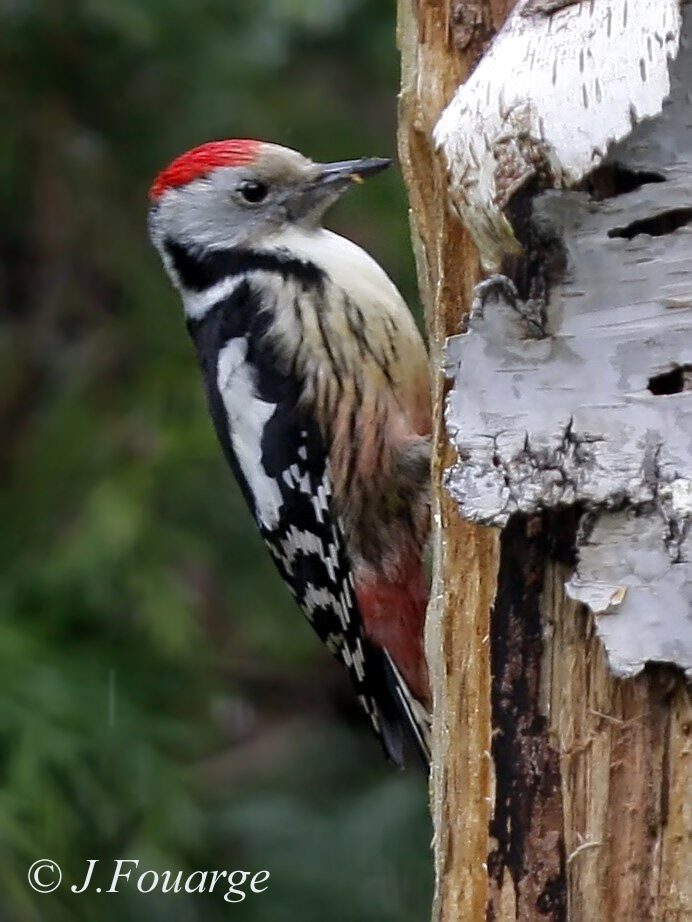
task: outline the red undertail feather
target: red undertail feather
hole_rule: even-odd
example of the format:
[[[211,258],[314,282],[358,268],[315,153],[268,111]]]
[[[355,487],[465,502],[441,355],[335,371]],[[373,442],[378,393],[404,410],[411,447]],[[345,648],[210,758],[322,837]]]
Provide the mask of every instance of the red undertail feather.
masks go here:
[[[425,659],[423,638],[425,615],[428,598],[428,583],[421,561],[415,560],[405,567],[401,567],[401,575],[391,580],[381,574],[355,577],[356,594],[366,633],[377,645],[386,649],[406,682],[411,693],[422,703],[427,704],[430,698],[427,668]]]
[[[203,176],[218,167],[232,167],[250,164],[255,160],[262,142],[249,139],[238,139],[209,142],[189,150],[177,158],[157,176],[150,190],[150,199],[157,200],[166,190],[184,185]]]

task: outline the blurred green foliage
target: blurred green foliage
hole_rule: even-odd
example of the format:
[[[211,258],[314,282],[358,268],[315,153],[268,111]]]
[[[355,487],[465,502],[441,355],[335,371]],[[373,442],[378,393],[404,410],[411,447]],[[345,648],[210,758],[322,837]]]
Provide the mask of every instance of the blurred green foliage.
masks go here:
[[[184,149],[211,138],[243,136],[273,139],[320,159],[394,154],[397,61],[393,5],[375,0],[4,0],[0,5],[0,309],[0,466],[0,918],[11,920],[209,920],[221,919],[379,922],[419,920],[428,916],[430,867],[424,779],[394,774],[384,763],[336,665],[327,659],[273,571],[216,446],[178,304],[145,237],[147,187],[156,171]],[[139,857],[142,868],[271,870],[269,890],[231,908],[217,895],[140,895],[129,885],[118,895],[33,894],[25,880],[29,863],[46,855],[61,864],[65,880],[80,884],[89,858]],[[329,223],[373,251],[412,302],[416,301],[403,188],[392,170],[345,199]]]

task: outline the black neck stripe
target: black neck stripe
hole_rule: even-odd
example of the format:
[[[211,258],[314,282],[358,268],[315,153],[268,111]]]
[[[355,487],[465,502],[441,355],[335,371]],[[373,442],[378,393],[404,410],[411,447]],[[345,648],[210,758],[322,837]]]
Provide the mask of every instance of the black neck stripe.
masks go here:
[[[258,270],[277,273],[286,278],[292,278],[309,287],[322,287],[325,275],[324,271],[311,262],[301,260],[284,251],[259,251],[241,248],[233,248],[218,250],[195,251],[167,238],[163,245],[184,288],[195,291],[203,291],[225,278],[241,275]]]

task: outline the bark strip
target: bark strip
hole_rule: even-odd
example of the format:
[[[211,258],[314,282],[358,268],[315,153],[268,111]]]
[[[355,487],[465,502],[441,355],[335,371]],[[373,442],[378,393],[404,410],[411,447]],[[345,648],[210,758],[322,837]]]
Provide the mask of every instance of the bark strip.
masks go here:
[[[473,448],[486,466],[451,496],[440,485],[451,464],[462,478],[470,457],[453,449],[444,422],[445,381],[439,372],[434,387],[436,453],[434,458],[435,576],[426,637],[435,704],[431,790],[436,875],[435,922],[623,922],[681,922],[692,918],[692,785],[690,767],[692,702],[681,671],[663,665],[649,666],[633,679],[615,677],[595,626],[607,632],[610,614],[588,610],[577,597],[587,583],[590,600],[597,595],[591,570],[603,564],[581,517],[588,499],[577,495],[593,446],[568,416],[547,430],[557,453],[545,454],[543,438],[525,440],[521,424],[516,438],[482,429]],[[411,204],[412,235],[435,369],[442,369],[445,339],[464,330],[481,261],[512,276],[520,296],[485,304],[485,340],[457,383],[455,424],[470,420],[501,381],[509,387],[504,409],[511,430],[511,373],[501,368],[488,372],[502,334],[515,375],[531,353],[539,370],[547,362],[564,318],[563,307],[551,311],[550,291],[579,264],[579,253],[599,262],[606,250],[631,262],[632,280],[612,288],[623,300],[622,313],[644,289],[634,282],[657,262],[650,243],[686,247],[689,202],[679,200],[682,167],[642,158],[643,144],[636,140],[630,159],[607,163],[570,191],[543,193],[547,184],[571,184],[585,162],[604,157],[607,149],[562,150],[562,176],[529,133],[511,138],[512,124],[540,127],[540,111],[499,106],[499,118],[507,118],[510,135],[498,134],[497,170],[482,174],[483,144],[475,165],[486,185],[464,187],[465,158],[456,160],[450,197],[446,164],[434,150],[432,131],[506,18],[511,0],[399,0],[399,42],[402,55],[399,148]],[[660,36],[641,31],[642,61],[635,60],[627,78],[645,85],[648,107],[636,112],[621,106],[622,83],[590,82],[588,54],[584,56],[581,96],[592,109],[556,107],[557,91],[542,87],[556,126],[573,116],[622,143],[643,114],[656,113],[665,79],[659,49],[676,51],[676,7],[667,0],[656,8],[668,25]],[[640,474],[654,498],[641,496],[641,511],[611,505],[602,513],[629,542],[648,538],[641,524],[661,513],[674,525],[663,548],[677,580],[689,562],[685,552],[687,495],[674,467],[661,471],[659,448]],[[573,16],[582,30],[599,21],[619,31],[622,49],[634,47],[620,31],[641,20],[646,31],[653,8],[634,0],[589,0],[585,2],[523,2],[516,34],[527,36],[535,25],[548,42],[559,42],[559,17]],[[680,358],[643,371],[643,388],[655,401],[688,400],[689,362],[680,336]],[[684,324],[692,301],[692,288],[671,263],[657,293],[667,324]],[[599,209],[605,214],[624,209],[603,239],[578,232],[559,238],[553,231],[594,217]],[[488,211],[473,214],[473,238],[489,249],[480,255],[456,214],[494,184],[501,194],[487,196]],[[503,527],[502,531],[464,520],[476,497],[490,497],[508,488],[506,515],[486,517],[480,501],[470,517]],[[532,468],[554,493],[557,512],[546,512],[541,497],[531,506]],[[452,108],[444,132],[454,151],[476,146],[474,131],[455,142]],[[640,127],[652,148],[665,154],[676,148],[657,139],[657,123],[644,121]],[[612,89],[617,118],[611,127],[593,112]],[[586,275],[566,305],[581,297],[599,302]],[[605,602],[618,606],[628,594],[615,585]],[[672,108],[666,103],[660,121],[670,136]],[[539,197],[545,221],[532,225],[532,210]],[[581,75],[578,42],[566,49]],[[560,391],[555,374],[538,396]],[[609,567],[617,557],[617,540],[607,547]],[[604,366],[587,376],[589,387],[596,386]],[[556,71],[554,87],[574,83]],[[529,257],[519,251],[531,232]],[[577,550],[583,555],[582,570],[574,569]],[[599,75],[608,72],[608,61],[601,57]],[[632,348],[646,343],[632,333]],[[651,324],[646,344],[658,335]]]

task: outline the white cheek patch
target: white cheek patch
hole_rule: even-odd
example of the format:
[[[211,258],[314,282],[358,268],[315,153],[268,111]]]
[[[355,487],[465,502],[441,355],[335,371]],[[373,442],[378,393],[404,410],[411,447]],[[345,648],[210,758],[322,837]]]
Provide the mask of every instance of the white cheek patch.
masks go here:
[[[240,467],[254,498],[257,516],[263,526],[272,531],[278,525],[282,500],[278,483],[266,473],[263,467],[261,441],[266,424],[276,410],[276,405],[257,398],[254,369],[247,362],[247,340],[243,337],[230,339],[219,352],[217,363],[217,383],[228,417],[231,442]]]

